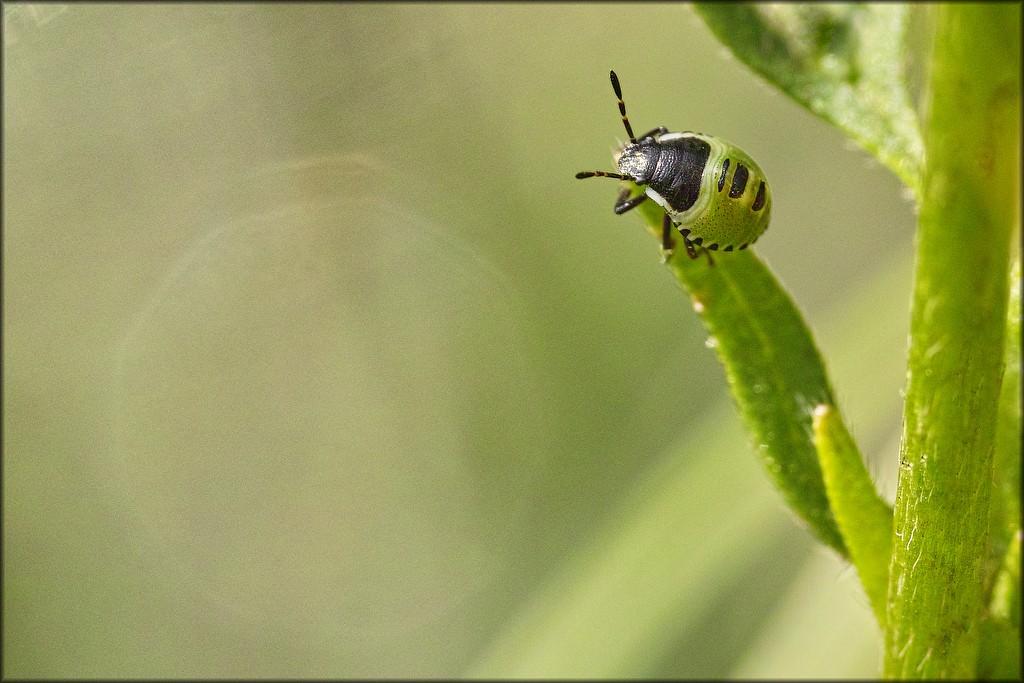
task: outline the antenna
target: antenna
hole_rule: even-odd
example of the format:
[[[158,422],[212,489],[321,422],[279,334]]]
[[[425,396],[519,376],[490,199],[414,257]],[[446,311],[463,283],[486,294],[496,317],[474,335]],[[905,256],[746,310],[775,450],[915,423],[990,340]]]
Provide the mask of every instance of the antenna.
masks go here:
[[[622,120],[628,135],[631,143],[636,143],[636,139],[633,132],[626,113],[626,109],[622,94],[621,88],[617,76],[613,70],[610,73],[610,79],[615,93],[618,99],[618,105]]]

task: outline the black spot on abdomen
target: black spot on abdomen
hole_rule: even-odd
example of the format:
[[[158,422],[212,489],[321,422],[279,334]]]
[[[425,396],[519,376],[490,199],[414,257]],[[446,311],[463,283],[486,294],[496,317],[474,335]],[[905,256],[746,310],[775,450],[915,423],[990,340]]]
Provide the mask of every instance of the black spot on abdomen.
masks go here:
[[[743,164],[737,163],[733,178],[733,181],[729,193],[729,198],[739,198],[743,193],[747,184],[749,175],[749,171]]]
[[[764,206],[766,202],[766,189],[764,181],[761,181],[754,201],[751,207],[754,212],[761,210]]]

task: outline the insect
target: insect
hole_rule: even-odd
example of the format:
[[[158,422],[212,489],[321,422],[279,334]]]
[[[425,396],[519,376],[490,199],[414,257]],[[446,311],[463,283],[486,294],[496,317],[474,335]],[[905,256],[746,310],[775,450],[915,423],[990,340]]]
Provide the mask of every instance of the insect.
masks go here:
[[[750,156],[737,147],[715,137],[693,132],[670,132],[662,125],[637,138],[633,135],[617,75],[611,70],[610,77],[623,123],[629,138],[616,157],[618,172],[591,171],[576,173],[576,179],[603,177],[630,181],[643,188],[643,193],[630,198],[630,188],[623,188],[613,209],[619,215],[632,210],[650,197],[665,210],[662,234],[662,245],[664,260],[671,256],[675,245],[672,228],[676,228],[682,236],[687,252],[692,260],[698,257],[697,247],[707,254],[710,265],[715,264],[708,250],[732,251],[745,249],[765,231],[770,221],[772,194],[763,172]]]

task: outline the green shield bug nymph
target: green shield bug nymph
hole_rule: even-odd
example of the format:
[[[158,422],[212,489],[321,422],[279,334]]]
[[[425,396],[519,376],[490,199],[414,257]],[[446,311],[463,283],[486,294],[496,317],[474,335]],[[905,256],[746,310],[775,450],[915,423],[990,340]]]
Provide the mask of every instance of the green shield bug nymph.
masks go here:
[[[623,123],[630,140],[616,157],[618,172],[578,172],[575,178],[605,177],[630,181],[643,188],[644,193],[631,198],[628,187],[620,194],[614,208],[615,214],[623,214],[650,197],[665,210],[662,235],[662,248],[667,259],[674,247],[672,227],[678,228],[690,258],[698,258],[697,249],[730,251],[745,249],[765,231],[770,221],[772,197],[764,173],[753,159],[739,148],[715,137],[691,132],[674,133],[663,127],[656,128],[637,139],[633,133],[616,73],[611,70],[610,77]]]

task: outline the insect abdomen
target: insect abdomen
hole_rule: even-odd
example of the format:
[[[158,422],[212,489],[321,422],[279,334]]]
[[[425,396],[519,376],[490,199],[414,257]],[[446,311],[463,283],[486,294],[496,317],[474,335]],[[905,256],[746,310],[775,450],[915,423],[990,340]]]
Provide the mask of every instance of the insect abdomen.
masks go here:
[[[710,136],[692,133],[671,133],[658,138],[663,153],[657,167],[662,169],[662,158],[675,156],[676,173],[658,177],[656,173],[647,188],[647,193],[666,209],[685,236],[695,243],[710,249],[734,250],[744,248],[755,241],[765,230],[770,220],[771,194],[760,167],[741,149]],[[700,177],[695,176],[699,166]]]

